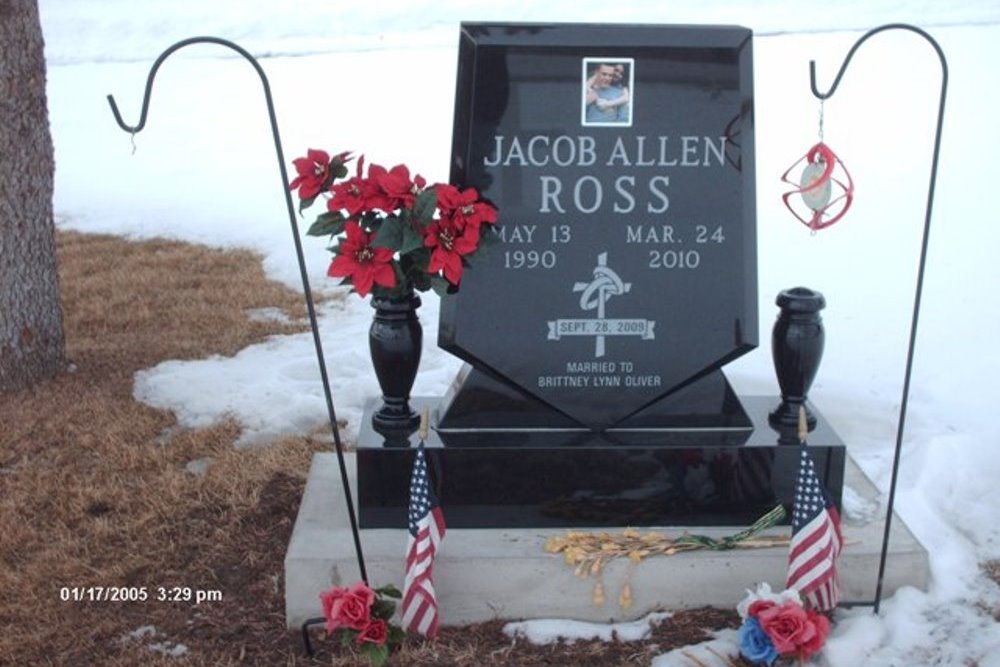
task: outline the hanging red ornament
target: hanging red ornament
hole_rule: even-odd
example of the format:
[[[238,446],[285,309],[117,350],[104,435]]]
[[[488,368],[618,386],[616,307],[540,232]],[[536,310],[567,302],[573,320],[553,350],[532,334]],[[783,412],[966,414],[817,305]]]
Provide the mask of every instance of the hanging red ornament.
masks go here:
[[[781,177],[782,181],[797,188],[783,194],[782,199],[785,205],[796,218],[814,232],[832,225],[841,219],[850,207],[853,200],[854,185],[850,175],[843,163],[835,153],[824,143],[820,141],[790,167]],[[796,182],[791,177],[792,172],[804,164]],[[804,209],[798,202],[798,198],[793,199],[793,195],[800,195]]]

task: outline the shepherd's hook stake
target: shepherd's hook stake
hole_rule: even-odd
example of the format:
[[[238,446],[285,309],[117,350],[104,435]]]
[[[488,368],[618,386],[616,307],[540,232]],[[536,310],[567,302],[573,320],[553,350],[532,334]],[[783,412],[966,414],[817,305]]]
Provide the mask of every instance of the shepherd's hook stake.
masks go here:
[[[361,579],[367,584],[367,576],[360,538],[356,514],[350,489],[345,460],[336,417],[310,285],[293,203],[288,185],[289,181],[268,79],[256,59],[247,51],[233,42],[216,37],[202,36],[179,41],[164,51],[153,64],[148,75],[138,124],[132,127],[124,122],[113,96],[109,94],[107,98],[116,121],[121,128],[133,136],[145,127],[147,119],[153,83],[156,74],[163,62],[173,53],[184,47],[195,44],[214,44],[226,47],[240,54],[253,66],[260,78],[263,87],[280,175],[281,183],[296,251],[308,314],[327,407],[328,416],[335,444],[344,492],[345,501],[348,511]]]
[[[854,54],[863,43],[871,37],[884,31],[900,29],[915,33],[924,38],[935,50],[940,61],[942,76],[932,162],[927,195],[922,241],[917,276],[899,416],[883,540],[874,603],[874,613],[878,613],[881,601],[894,502],[910,387],[916,338],[922,294],[931,220],[936,182],[948,80],[948,67],[944,53],[937,41],[922,29],[908,24],[896,23],[881,26],[871,30],[857,40],[848,53],[828,91],[822,93],[817,89],[815,61],[810,61],[810,82],[812,93],[822,101],[830,98],[836,90]]]

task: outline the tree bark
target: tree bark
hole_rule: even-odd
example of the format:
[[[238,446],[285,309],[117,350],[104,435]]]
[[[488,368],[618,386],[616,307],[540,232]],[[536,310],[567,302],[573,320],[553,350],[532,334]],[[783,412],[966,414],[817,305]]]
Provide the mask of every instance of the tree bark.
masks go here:
[[[47,111],[45,59],[37,0],[0,0],[0,392],[25,388],[37,380],[60,372],[64,366],[64,342],[54,237],[53,202],[54,156]]]

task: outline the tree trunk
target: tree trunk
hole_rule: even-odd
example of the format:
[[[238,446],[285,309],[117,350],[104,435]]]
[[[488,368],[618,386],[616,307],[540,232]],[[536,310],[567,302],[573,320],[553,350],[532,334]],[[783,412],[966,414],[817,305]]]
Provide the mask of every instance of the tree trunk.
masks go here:
[[[37,0],[0,0],[0,391],[18,390],[61,371],[64,365],[64,343],[54,238],[53,203],[54,157],[47,112],[45,59]]]

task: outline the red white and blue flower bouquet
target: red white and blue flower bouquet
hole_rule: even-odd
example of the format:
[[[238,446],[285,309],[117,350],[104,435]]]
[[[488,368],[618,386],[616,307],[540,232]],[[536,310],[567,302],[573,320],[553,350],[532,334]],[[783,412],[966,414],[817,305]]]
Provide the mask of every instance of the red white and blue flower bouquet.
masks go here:
[[[766,583],[754,590],[736,607],[743,621],[739,630],[740,652],[743,659],[755,665],[773,665],[784,659],[794,660],[801,665],[823,647],[830,630],[830,621],[826,616],[804,606],[797,590],[790,589],[774,594]]]

